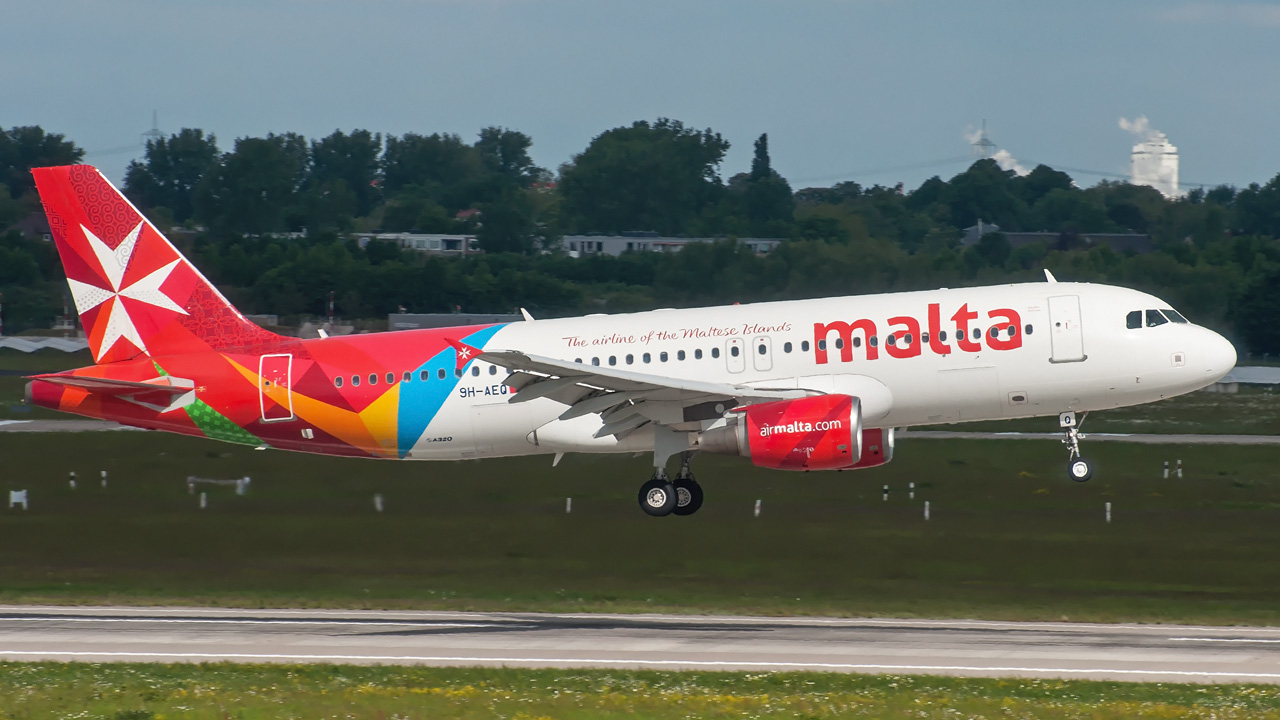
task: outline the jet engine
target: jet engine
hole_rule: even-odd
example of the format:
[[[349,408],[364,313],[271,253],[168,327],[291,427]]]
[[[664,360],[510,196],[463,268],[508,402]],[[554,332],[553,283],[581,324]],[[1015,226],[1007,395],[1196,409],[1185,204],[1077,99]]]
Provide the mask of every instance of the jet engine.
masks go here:
[[[730,424],[703,432],[699,440],[699,448],[709,452],[747,456],[756,466],[797,471],[842,469],[856,467],[862,458],[863,436],[861,425],[861,405],[858,398],[840,394],[828,394],[795,399],[749,405],[736,412]]]

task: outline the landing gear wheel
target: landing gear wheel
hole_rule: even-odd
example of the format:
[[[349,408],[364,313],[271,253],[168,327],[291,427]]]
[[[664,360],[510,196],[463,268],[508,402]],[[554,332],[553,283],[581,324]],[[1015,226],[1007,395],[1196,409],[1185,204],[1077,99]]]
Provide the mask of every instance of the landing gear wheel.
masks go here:
[[[676,505],[672,512],[676,516],[686,516],[694,514],[703,504],[703,492],[700,486],[690,475],[689,477],[678,477],[673,484],[676,496]]]
[[[677,493],[671,481],[665,475],[653,478],[642,485],[639,492],[638,499],[640,507],[647,515],[658,517],[665,516],[672,513],[677,504]]]
[[[1078,457],[1070,461],[1068,468],[1068,475],[1073,481],[1080,482],[1085,482],[1091,479],[1093,471],[1091,463],[1088,460]]]

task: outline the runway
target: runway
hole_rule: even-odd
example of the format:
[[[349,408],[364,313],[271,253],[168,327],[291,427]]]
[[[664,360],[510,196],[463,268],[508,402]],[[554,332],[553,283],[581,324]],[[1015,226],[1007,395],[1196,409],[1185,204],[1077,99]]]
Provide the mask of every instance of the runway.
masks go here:
[[[1134,681],[1280,683],[1280,628],[1252,628],[928,620],[484,613],[18,606],[0,608],[0,659],[105,662],[272,662],[701,670],[802,671],[1108,679]]]

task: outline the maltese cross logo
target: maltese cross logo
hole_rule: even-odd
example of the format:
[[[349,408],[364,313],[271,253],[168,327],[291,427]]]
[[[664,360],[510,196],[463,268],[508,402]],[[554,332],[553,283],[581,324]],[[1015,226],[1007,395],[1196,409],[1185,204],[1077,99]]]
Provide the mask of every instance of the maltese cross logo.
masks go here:
[[[100,361],[121,338],[128,340],[139,350],[145,353],[147,349],[125,304],[124,298],[185,315],[186,311],[159,289],[180,262],[180,258],[127,285],[123,285],[124,276],[137,244],[143,225],[141,221],[114,251],[91,231],[82,225],[81,229],[98,262],[101,271],[98,279],[109,286],[103,287],[68,278],[77,310],[82,317],[88,311],[109,302],[111,307],[102,309],[107,320],[103,324],[102,313],[94,324],[105,327],[94,359]]]

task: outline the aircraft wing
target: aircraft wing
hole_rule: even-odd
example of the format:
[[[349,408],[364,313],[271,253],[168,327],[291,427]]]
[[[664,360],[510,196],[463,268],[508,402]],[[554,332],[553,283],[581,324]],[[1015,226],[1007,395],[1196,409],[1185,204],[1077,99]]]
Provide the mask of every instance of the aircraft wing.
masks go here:
[[[569,406],[559,418],[565,420],[593,413],[601,414],[604,425],[595,436],[614,435],[623,436],[650,421],[665,426],[720,418],[727,409],[743,404],[803,397],[814,393],[803,389],[757,387],[727,383],[680,379],[622,369],[589,365],[508,350],[493,351],[477,351],[475,358],[513,371],[503,383],[517,391],[508,402],[515,403],[546,397]]]

